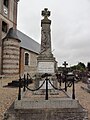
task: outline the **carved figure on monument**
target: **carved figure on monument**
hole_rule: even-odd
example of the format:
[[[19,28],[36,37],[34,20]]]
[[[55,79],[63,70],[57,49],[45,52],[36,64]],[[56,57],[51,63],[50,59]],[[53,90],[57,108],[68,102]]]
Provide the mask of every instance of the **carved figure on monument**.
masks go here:
[[[51,52],[51,36],[50,32],[51,32],[50,28],[51,20],[48,19],[48,18],[50,15],[50,10],[49,12],[47,8],[45,8],[43,12],[42,10],[42,16],[44,16],[44,18],[41,22],[41,28],[42,26],[41,35],[41,54],[45,53],[46,54],[50,54]]]
[[[41,34],[42,36],[41,49],[41,53],[45,51],[49,50],[50,53],[51,51],[51,42],[50,31],[48,29],[47,31],[43,29],[42,30]]]

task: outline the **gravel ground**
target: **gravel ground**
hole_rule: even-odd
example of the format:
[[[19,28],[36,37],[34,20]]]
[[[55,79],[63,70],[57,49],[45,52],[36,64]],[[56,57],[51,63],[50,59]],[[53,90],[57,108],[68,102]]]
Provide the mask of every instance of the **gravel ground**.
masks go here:
[[[79,101],[80,104],[87,110],[88,110],[88,116],[89,120],[90,120],[90,93],[89,93],[85,90],[84,90],[80,87],[82,86],[86,88],[87,85],[81,82],[79,82],[78,84],[77,82],[75,89],[76,87],[76,97]]]
[[[18,94],[18,88],[2,87],[8,84],[7,83],[11,81],[10,79],[5,79],[4,81],[4,78],[2,83],[0,80],[0,120],[2,120],[3,115],[4,113],[10,106],[16,98]],[[76,99],[78,99],[81,105],[87,110],[88,110],[89,120],[90,120],[90,93],[87,92],[81,88],[81,86],[85,87],[86,85],[84,83],[80,82],[75,84],[76,88],[75,86],[76,90]]]
[[[6,86],[8,82],[13,81],[9,79],[3,79],[2,82],[0,78],[0,120],[4,119],[3,118],[3,116],[5,112],[10,106],[16,98],[18,93],[18,88],[2,87],[5,86]]]

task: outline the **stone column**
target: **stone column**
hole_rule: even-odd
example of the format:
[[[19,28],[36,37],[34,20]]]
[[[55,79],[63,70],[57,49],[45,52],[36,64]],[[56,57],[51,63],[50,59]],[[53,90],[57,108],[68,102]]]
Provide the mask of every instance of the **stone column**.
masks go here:
[[[41,33],[41,54],[48,54],[46,55],[51,54],[51,28],[50,30],[51,20],[48,19],[49,15],[50,17],[50,10],[49,12],[47,8],[45,8],[43,12],[42,10],[42,16],[44,16],[44,18],[45,19],[41,20],[41,28],[42,26]]]
[[[54,57],[53,56],[51,48],[51,29],[50,28],[51,24],[51,20],[48,19],[48,18],[50,15],[50,10],[49,12],[47,8],[45,8],[42,12],[42,16],[45,18],[41,20],[41,50],[39,55],[37,59],[38,65],[38,71],[39,73],[39,68],[43,70],[40,70],[40,71],[42,74],[45,70],[47,74],[49,71],[50,73],[54,73],[56,68],[54,67],[56,67],[55,64],[56,62]],[[52,66],[51,68],[49,67]]]
[[[1,64],[2,55],[1,57],[2,53],[1,55],[2,51],[2,30],[1,28],[0,31],[0,75],[2,70],[1,71],[1,66],[2,62]],[[2,29],[2,21],[2,20],[0,18],[0,25]],[[0,2],[1,2],[1,1],[0,0]]]

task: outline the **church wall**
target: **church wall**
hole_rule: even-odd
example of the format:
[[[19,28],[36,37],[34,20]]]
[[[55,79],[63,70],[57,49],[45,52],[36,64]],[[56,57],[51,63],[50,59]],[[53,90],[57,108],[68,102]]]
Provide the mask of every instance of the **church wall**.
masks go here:
[[[2,50],[1,45],[1,40],[2,36],[1,29],[0,30],[0,75],[1,73],[1,57],[2,59],[1,54],[1,48]],[[0,28],[2,26],[1,22],[2,22],[0,18]],[[1,2],[1,1],[0,0],[0,2]]]
[[[13,24],[13,27],[16,28],[17,26],[17,4],[19,3],[15,2],[14,1],[14,5],[13,14],[13,20],[15,24]]]
[[[3,38],[7,35],[5,34],[8,32],[9,28],[14,27],[12,28],[16,28],[17,24],[17,3],[18,5],[17,0],[9,0],[8,6],[5,6],[3,2],[5,0],[0,0],[0,75],[2,71],[1,67],[2,63],[1,64],[2,60],[1,57],[2,59],[2,54],[1,49],[2,51],[2,44],[1,46],[2,42],[1,43],[2,39]],[[2,32],[2,21],[3,21],[7,24],[7,32],[6,32]]]
[[[2,8],[3,0],[0,0],[0,13],[2,13]]]
[[[18,3],[14,0],[10,0],[8,4],[8,8],[3,4],[3,0],[0,0],[0,4],[1,2],[0,7],[0,11],[1,15],[7,19],[14,24],[15,28],[16,27],[17,21],[17,5]],[[7,12],[5,12],[6,9]]]
[[[8,19],[1,15],[0,16],[0,27],[1,25],[0,34],[0,75],[2,71],[1,65],[2,63],[1,64],[2,60],[1,57],[2,59],[2,51],[1,53],[2,47],[2,37],[3,39],[6,35],[6,33],[2,31],[2,21],[5,21],[7,23],[8,27],[8,29],[12,27],[13,27],[13,23],[8,20]]]
[[[14,15],[13,14],[14,2],[15,1],[11,0],[9,4],[9,19],[13,21],[13,17]]]
[[[2,6],[2,0],[0,0],[0,12],[1,14]]]
[[[5,21],[8,25],[8,31],[9,29],[9,28],[13,27],[13,21],[11,21],[5,17],[1,15],[0,16],[1,21]]]
[[[1,61],[2,57],[1,56],[1,46],[0,49],[0,75],[1,73]]]
[[[20,67],[20,74],[23,75],[25,73],[29,73],[32,77],[35,73],[36,75],[37,67],[37,56],[39,56],[35,53],[30,51],[23,48],[21,50],[21,54]],[[29,65],[25,65],[25,53],[28,53],[29,55]]]
[[[19,64],[20,70],[19,69],[20,75],[23,75],[24,73],[24,49],[22,48],[20,48],[20,66]]]
[[[7,73],[8,75],[11,71],[11,75],[12,74],[16,72],[20,72],[18,73],[23,74],[26,72],[30,73],[32,74],[36,72],[36,68],[37,54],[28,50],[27,50],[23,48],[20,49],[19,53],[16,51],[18,50],[15,50],[13,44],[12,46],[12,42],[9,43],[10,45],[11,46],[6,45],[10,41],[5,41],[6,43],[4,44],[4,48],[2,48],[2,37],[3,39],[6,35],[9,29],[9,28],[14,27],[12,28],[16,28],[17,24],[17,6],[18,2],[17,1],[19,0],[9,0],[9,4],[7,8],[3,3],[3,0],[0,0],[0,75],[1,73],[5,74]],[[28,52],[30,55],[30,59],[29,63],[30,63],[29,65],[25,65],[25,52]],[[6,24],[7,22],[7,32],[3,32],[2,29],[2,22],[3,20]],[[13,53],[14,52],[14,54],[17,54],[19,55],[20,53],[20,56],[16,56],[16,55],[14,57]],[[14,45],[15,45],[15,44],[14,40],[12,40]],[[4,49],[3,54],[2,53],[2,49]],[[16,63],[19,64],[17,67]],[[10,67],[10,70],[7,69]],[[14,51],[12,51],[13,48]],[[5,12],[6,9],[6,14]],[[15,48],[17,49],[19,48]],[[19,63],[20,61],[20,65]],[[20,60],[19,58],[20,57]]]
[[[19,61],[20,47],[20,42],[18,40],[14,39],[11,39],[7,38],[3,40],[3,49],[2,64],[2,74],[3,74],[7,76],[12,76],[19,75]]]
[[[11,2],[10,0],[9,7],[9,18],[12,22],[13,20],[13,24],[14,28],[16,28],[17,20],[17,2],[16,2],[12,0]]]

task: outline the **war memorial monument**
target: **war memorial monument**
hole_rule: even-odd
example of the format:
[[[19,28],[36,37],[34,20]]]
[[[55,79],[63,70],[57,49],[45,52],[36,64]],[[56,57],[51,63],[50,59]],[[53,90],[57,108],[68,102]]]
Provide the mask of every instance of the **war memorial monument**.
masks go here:
[[[34,86],[30,86],[26,83],[28,79],[28,77],[26,78],[24,77],[24,87],[21,87],[21,82],[22,78],[20,76],[19,83],[19,92],[18,97],[8,110],[6,112],[4,118],[4,120],[88,120],[87,113],[87,111],[80,105],[78,100],[75,99],[74,90],[74,76],[71,81],[67,82],[68,85],[65,86],[68,87],[73,86],[72,92],[73,91],[72,97],[68,95],[64,85],[63,83],[63,87],[59,86],[59,81],[57,80],[55,75],[57,71],[57,62],[54,57],[52,53],[51,44],[51,28],[50,30],[51,21],[48,17],[50,16],[50,12],[46,7],[42,12],[42,16],[44,17],[41,21],[41,48],[40,53],[37,59],[37,72],[35,76],[36,78],[33,84],[34,84]],[[27,78],[26,82],[25,81]],[[56,91],[57,89],[57,93]]]

